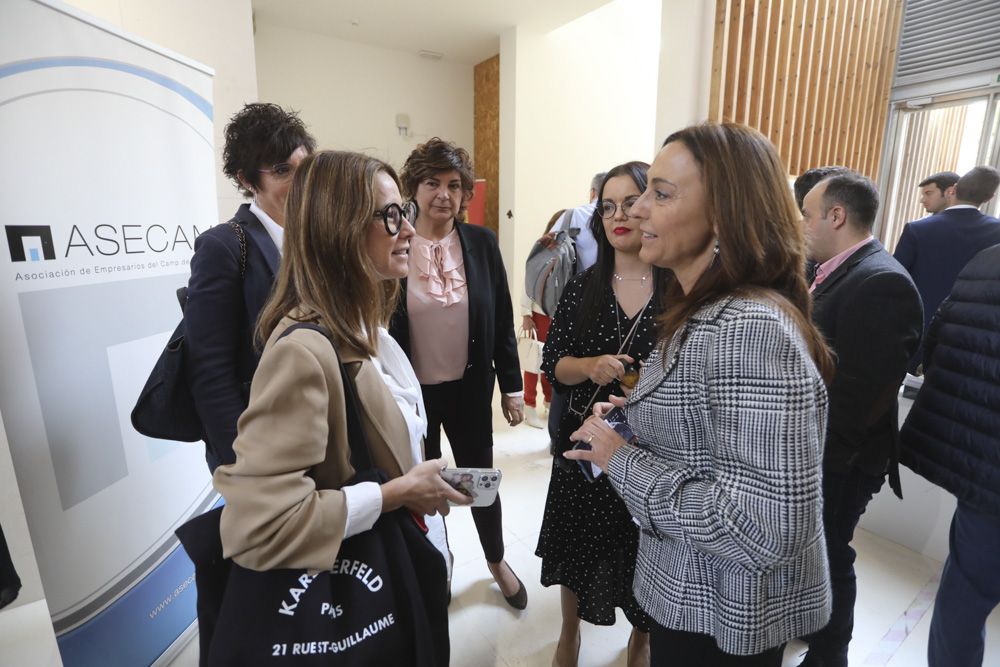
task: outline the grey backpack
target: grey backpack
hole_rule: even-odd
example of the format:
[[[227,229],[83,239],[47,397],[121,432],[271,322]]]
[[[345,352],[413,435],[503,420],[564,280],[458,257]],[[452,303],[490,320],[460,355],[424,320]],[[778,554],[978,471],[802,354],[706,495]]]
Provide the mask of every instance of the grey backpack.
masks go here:
[[[547,234],[536,242],[529,253],[526,265],[525,289],[529,298],[542,309],[547,316],[554,316],[560,298],[566,286],[576,273],[577,254],[574,240],[581,230],[572,228],[567,231],[560,231]],[[559,226],[564,227],[572,213],[570,209]]]

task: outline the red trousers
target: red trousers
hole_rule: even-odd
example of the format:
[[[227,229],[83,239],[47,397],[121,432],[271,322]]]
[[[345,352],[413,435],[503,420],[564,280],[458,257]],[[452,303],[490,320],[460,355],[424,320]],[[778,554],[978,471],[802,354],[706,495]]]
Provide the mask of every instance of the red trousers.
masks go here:
[[[539,375],[534,373],[524,372],[524,395],[525,405],[531,407],[535,407],[537,398],[537,382],[540,376],[544,399],[546,403],[551,402],[552,393],[552,389],[548,380],[544,374]],[[551,318],[543,314],[532,312],[531,317],[536,327],[537,339],[541,342],[545,342],[551,322]]]

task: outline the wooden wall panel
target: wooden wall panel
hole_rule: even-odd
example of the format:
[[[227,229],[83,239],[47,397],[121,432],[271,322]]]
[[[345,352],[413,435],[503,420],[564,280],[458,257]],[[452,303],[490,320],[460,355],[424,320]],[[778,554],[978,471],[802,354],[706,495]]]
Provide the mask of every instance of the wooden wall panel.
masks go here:
[[[749,123],[769,137],[778,149],[790,175],[796,175],[813,166],[843,164],[876,179],[882,145],[904,0],[718,0],[709,112],[711,119]]]
[[[498,209],[499,171],[500,59],[498,55],[476,65],[474,69],[474,162],[476,177],[486,180],[485,225],[499,235],[499,213]]]

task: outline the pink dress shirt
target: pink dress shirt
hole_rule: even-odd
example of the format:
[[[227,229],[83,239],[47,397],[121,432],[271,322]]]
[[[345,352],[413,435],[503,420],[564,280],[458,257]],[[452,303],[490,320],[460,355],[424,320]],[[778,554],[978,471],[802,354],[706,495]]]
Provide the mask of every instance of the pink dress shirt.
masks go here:
[[[816,272],[813,282],[809,289],[810,294],[831,274],[857,251],[872,240],[874,236],[870,236],[865,239],[836,255],[818,266]]]
[[[411,238],[407,293],[407,307],[410,324],[411,361],[420,384],[432,385],[462,379],[468,362],[469,328],[469,308],[467,284],[461,242],[455,229],[435,243],[416,234]]]

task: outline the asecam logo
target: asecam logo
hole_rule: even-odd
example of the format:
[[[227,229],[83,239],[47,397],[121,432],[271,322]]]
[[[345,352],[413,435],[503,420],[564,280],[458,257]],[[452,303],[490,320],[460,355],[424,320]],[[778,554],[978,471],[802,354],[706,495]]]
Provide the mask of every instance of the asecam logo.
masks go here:
[[[5,226],[5,229],[11,261],[16,262],[51,260],[56,258],[51,230],[50,226]]]

